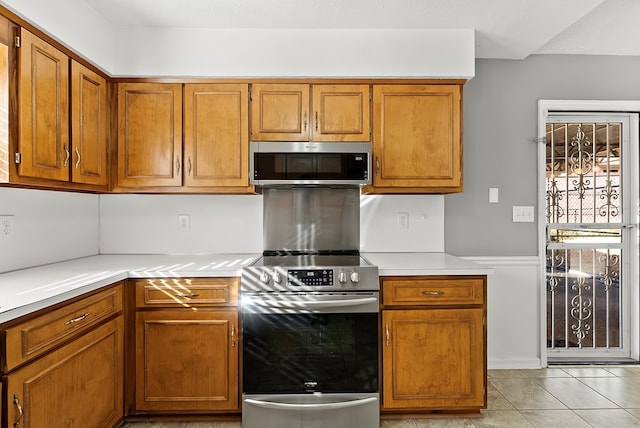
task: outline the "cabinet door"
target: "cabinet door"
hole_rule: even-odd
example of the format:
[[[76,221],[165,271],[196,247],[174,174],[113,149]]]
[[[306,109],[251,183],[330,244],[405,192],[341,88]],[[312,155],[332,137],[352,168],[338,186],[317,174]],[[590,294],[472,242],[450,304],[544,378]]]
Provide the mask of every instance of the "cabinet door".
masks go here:
[[[167,186],[182,186],[182,84],[132,83],[119,83],[118,91],[118,185],[126,187]]]
[[[308,141],[310,121],[309,112],[309,84],[253,84],[252,89],[252,101],[251,140],[256,141]]]
[[[96,73],[72,60],[71,73],[72,151],[73,165],[71,169],[72,182],[105,186],[108,182],[107,165],[107,93],[106,80]]]
[[[69,60],[67,56],[49,44],[41,40],[26,30],[21,28],[21,46],[18,50],[19,87],[18,91],[19,117],[19,131],[17,152],[22,156],[18,167],[18,175],[52,180],[69,181],[70,149],[69,142]]]
[[[184,126],[185,186],[249,186],[248,171],[248,84],[186,84],[185,89]]]
[[[312,141],[370,141],[370,116],[369,85],[313,85],[312,108]]]
[[[440,192],[462,191],[461,96],[460,85],[374,85],[373,93],[374,127],[373,149],[374,155],[374,168],[373,187],[379,187],[413,189],[417,192],[427,189]]]
[[[479,409],[486,406],[485,379],[486,368],[484,346],[483,310],[479,308],[464,309],[400,310],[384,310],[382,315],[383,325],[382,339],[383,347],[383,392],[382,407],[386,409]]]
[[[136,317],[136,411],[147,411],[179,412],[184,411],[214,411],[218,410],[235,411],[239,410],[238,389],[238,316],[235,310],[223,311],[200,309],[199,311],[183,310],[165,310],[137,312]]]
[[[11,373],[4,378],[7,394],[5,403],[9,425],[24,428],[69,427],[114,427],[123,417],[123,321],[121,316],[99,327],[65,346]],[[22,418],[18,405],[22,410]]]

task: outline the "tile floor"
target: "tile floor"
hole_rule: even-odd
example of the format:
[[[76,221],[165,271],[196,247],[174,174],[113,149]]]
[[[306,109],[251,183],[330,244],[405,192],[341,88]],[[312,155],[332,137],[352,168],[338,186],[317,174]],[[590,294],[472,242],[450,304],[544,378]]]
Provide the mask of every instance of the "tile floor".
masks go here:
[[[488,409],[482,411],[482,416],[472,417],[408,419],[397,420],[383,419],[380,428],[479,428],[490,427],[583,428],[614,428],[640,427],[640,366],[623,366],[565,366],[536,370],[488,370]],[[173,422],[169,423],[125,423],[122,428],[241,428],[240,422]]]

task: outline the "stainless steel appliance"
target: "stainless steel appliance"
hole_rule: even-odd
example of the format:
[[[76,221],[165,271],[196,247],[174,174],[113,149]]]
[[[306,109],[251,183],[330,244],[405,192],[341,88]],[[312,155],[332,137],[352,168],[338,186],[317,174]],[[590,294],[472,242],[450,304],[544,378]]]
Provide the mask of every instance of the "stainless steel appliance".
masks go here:
[[[243,346],[243,383],[242,428],[370,428],[379,426],[378,338],[379,289],[378,268],[359,255],[359,188],[300,188],[264,188],[264,218],[265,250],[263,256],[251,265],[243,268],[240,292]]]
[[[341,185],[358,186],[370,184],[371,154],[371,142],[251,142],[250,147],[250,183],[261,186],[270,185],[320,185]]]

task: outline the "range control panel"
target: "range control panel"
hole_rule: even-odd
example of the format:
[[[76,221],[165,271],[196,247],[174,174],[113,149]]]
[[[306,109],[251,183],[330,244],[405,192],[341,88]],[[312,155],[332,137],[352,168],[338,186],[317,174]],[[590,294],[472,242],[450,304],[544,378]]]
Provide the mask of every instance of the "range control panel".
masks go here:
[[[333,277],[333,269],[304,269],[300,270],[287,270],[287,286],[333,286],[334,282]]]

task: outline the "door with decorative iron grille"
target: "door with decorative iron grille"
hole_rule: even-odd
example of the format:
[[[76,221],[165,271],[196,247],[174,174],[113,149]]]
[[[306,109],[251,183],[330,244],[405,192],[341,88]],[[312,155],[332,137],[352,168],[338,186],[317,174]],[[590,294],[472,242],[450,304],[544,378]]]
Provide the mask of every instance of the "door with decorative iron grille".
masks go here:
[[[633,270],[628,268],[631,256],[635,264],[637,252],[629,246],[631,242],[637,242],[637,208],[638,200],[636,180],[629,179],[639,171],[630,161],[638,143],[636,114],[569,114],[565,112],[547,115],[545,144],[546,148],[546,264],[547,356],[549,360],[594,361],[616,361],[629,358],[630,310],[638,311],[638,302],[630,302],[631,288],[638,288],[637,278],[631,278]]]

